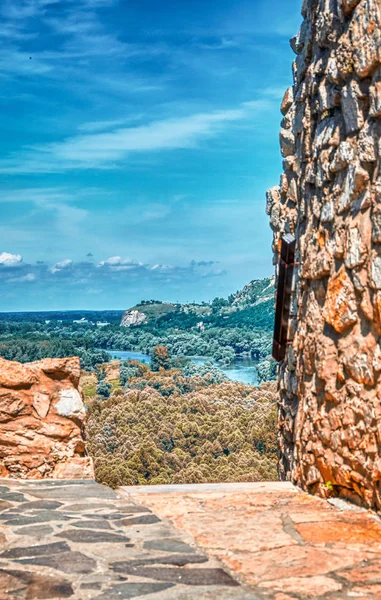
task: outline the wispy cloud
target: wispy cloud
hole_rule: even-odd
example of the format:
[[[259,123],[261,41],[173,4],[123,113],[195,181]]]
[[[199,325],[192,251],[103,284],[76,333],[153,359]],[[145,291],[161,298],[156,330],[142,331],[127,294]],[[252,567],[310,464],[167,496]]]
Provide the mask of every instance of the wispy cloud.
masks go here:
[[[233,123],[256,116],[257,109],[265,109],[267,104],[263,101],[243,102],[238,108],[207,113],[200,113],[176,119],[166,119],[135,127],[113,129],[107,132],[73,136],[61,142],[51,143],[26,149],[22,152],[0,162],[0,173],[39,173],[60,172],[77,169],[114,168],[124,161],[133,153],[142,153],[195,148],[201,141],[216,136]]]

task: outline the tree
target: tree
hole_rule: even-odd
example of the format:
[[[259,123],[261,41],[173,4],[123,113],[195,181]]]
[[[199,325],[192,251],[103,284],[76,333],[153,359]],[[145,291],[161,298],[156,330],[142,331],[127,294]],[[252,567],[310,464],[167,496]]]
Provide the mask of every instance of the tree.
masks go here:
[[[111,392],[112,386],[111,384],[106,382],[105,380],[100,380],[96,388],[96,394],[106,399],[109,398]]]
[[[168,349],[166,346],[158,345],[153,348],[151,360],[151,367],[152,371],[158,371],[162,368],[168,371],[170,364],[170,359]]]

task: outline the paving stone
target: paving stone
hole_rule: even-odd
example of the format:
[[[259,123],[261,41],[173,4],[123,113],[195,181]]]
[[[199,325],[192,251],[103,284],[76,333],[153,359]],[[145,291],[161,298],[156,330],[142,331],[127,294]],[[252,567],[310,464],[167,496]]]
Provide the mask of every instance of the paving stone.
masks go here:
[[[74,527],[88,529],[99,529],[110,530],[111,526],[109,522],[107,521],[103,521],[99,519],[100,520],[87,520],[79,521],[71,523]]]
[[[123,569],[123,573],[129,574],[135,577],[143,577],[153,579],[159,581],[168,581],[174,583],[180,583],[184,585],[210,585],[237,586],[240,584],[235,580],[226,572],[220,568],[212,568],[186,569],[167,567],[158,567],[125,565]]]
[[[296,596],[276,596],[274,597],[266,595],[258,596],[249,590],[245,590],[241,587],[202,586],[198,586],[196,591],[194,587],[184,586],[174,586],[174,587],[161,593],[159,592],[152,597],[152,600],[195,600],[195,596],[199,600],[286,600],[297,600]],[[329,600],[343,600],[335,597]],[[306,600],[304,596],[300,596],[300,599]]]
[[[2,511],[12,507],[12,505],[11,503],[4,500],[0,500],[0,511]]]
[[[40,511],[36,514],[34,514],[27,516],[13,516],[4,522],[7,525],[11,525],[14,527],[27,525],[31,525],[39,523],[43,523],[53,521],[67,521],[72,519],[72,517],[67,516],[64,514],[57,511]]]
[[[154,556],[147,554],[146,556],[128,561],[123,561],[112,564],[112,569],[116,572],[121,573],[125,572],[125,568],[149,565],[157,565],[159,564],[177,566],[181,567],[190,564],[204,563],[209,561],[207,556],[196,554],[189,554],[183,555],[179,554],[175,554],[163,556]]]
[[[132,541],[137,542],[141,542],[148,541],[153,539],[166,538],[172,538],[176,535],[176,531],[171,527],[169,527],[161,522],[162,523],[153,524],[148,527],[143,527],[137,526],[128,528],[128,534]]]
[[[113,506],[110,507],[110,503],[103,502],[97,503],[93,503],[87,502],[89,503],[84,503],[64,504],[64,510],[68,512],[74,512],[85,513],[86,511],[106,508],[109,511],[115,507]]]
[[[91,589],[100,590],[102,587],[102,583],[100,582],[90,582],[88,583],[83,583],[80,585],[80,589],[81,589],[87,590],[85,589],[93,590]]]
[[[45,525],[39,526],[32,526],[21,528],[14,531],[18,535],[24,536],[43,537],[53,534],[53,528]]]
[[[40,498],[64,500],[67,499],[74,499],[74,500],[91,498],[108,499],[117,499],[117,493],[105,486],[97,485],[86,486],[76,485],[60,487],[42,488],[37,487],[28,489],[28,495]]]
[[[20,559],[16,561],[21,564],[44,566],[50,567],[70,574],[71,573],[83,574],[92,573],[96,568],[97,564],[95,560],[79,552],[74,551],[70,551],[61,554],[48,556],[42,556],[31,558]]]
[[[126,543],[130,541],[128,537],[114,533],[101,531],[87,530],[68,530],[55,535],[58,537],[61,537],[69,540],[74,542],[83,543]]]
[[[157,539],[151,540],[144,542],[143,546],[145,549],[162,551],[166,552],[185,553],[191,553],[195,552],[195,549],[181,540],[168,538],[166,539]]]
[[[106,514],[101,513],[98,513],[94,514],[85,514],[86,518],[104,519],[107,520],[120,520],[124,518],[126,518],[126,513],[112,513]],[[143,512],[145,511],[141,511],[139,512]]]
[[[140,513],[149,513],[153,512],[148,508],[143,505],[125,505],[123,506],[118,507],[118,511],[131,514]]]
[[[91,487],[104,487],[97,483],[92,479],[66,479],[62,480],[58,479],[46,479],[41,482],[41,487],[50,487],[54,488],[59,487],[76,486],[80,486],[88,488]],[[37,484],[33,481],[34,485]]]
[[[14,518],[18,517],[20,513],[13,508],[8,511],[9,510],[7,510],[1,514],[0,515],[0,521],[6,521],[10,519],[10,518]]]
[[[152,524],[160,522],[160,520],[156,515],[152,514],[148,515],[144,515],[135,517],[127,518],[122,520],[122,524],[126,526],[137,525],[145,525]]]
[[[96,597],[97,600],[111,600],[115,598],[128,599],[156,593],[173,587],[173,584],[155,583],[143,582],[145,583],[126,583],[113,586]]]
[[[55,542],[53,543],[45,544],[23,547],[16,547],[5,551],[0,554],[0,558],[14,558],[33,557],[60,553],[70,551],[70,548],[66,542]]]
[[[23,494],[9,491],[10,492],[1,492],[0,490],[0,499],[5,501],[12,502],[24,502],[27,500]]]
[[[60,502],[52,500],[38,500],[36,501],[32,501],[24,503],[18,506],[17,509],[18,511],[41,510],[54,510],[64,505]]]
[[[74,594],[72,586],[69,581],[49,576],[44,576],[31,572],[12,569],[0,569],[0,598],[12,600],[24,599],[31,600],[50,600],[70,597]]]

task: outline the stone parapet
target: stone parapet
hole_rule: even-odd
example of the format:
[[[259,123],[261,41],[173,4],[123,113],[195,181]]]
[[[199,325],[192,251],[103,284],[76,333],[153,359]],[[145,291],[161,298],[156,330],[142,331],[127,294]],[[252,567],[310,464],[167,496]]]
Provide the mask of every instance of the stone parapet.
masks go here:
[[[91,459],[85,455],[84,424],[87,417],[79,387],[80,367],[79,358],[67,358],[63,359],[50,359],[24,364],[0,359],[0,477],[27,478],[83,479],[94,477]]]

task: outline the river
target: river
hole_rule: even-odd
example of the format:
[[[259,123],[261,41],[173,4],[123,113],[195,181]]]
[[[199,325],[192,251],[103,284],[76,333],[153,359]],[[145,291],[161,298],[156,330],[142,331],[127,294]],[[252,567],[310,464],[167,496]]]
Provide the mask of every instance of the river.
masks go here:
[[[256,362],[249,357],[237,357],[230,366],[225,366],[215,365],[231,380],[241,382],[247,385],[258,385],[258,379],[257,375]],[[107,350],[108,353],[112,358],[124,361],[135,360],[148,364],[150,364],[151,360],[150,356],[139,352],[116,350]],[[202,364],[213,359],[206,357],[193,357],[189,359],[196,364]]]

